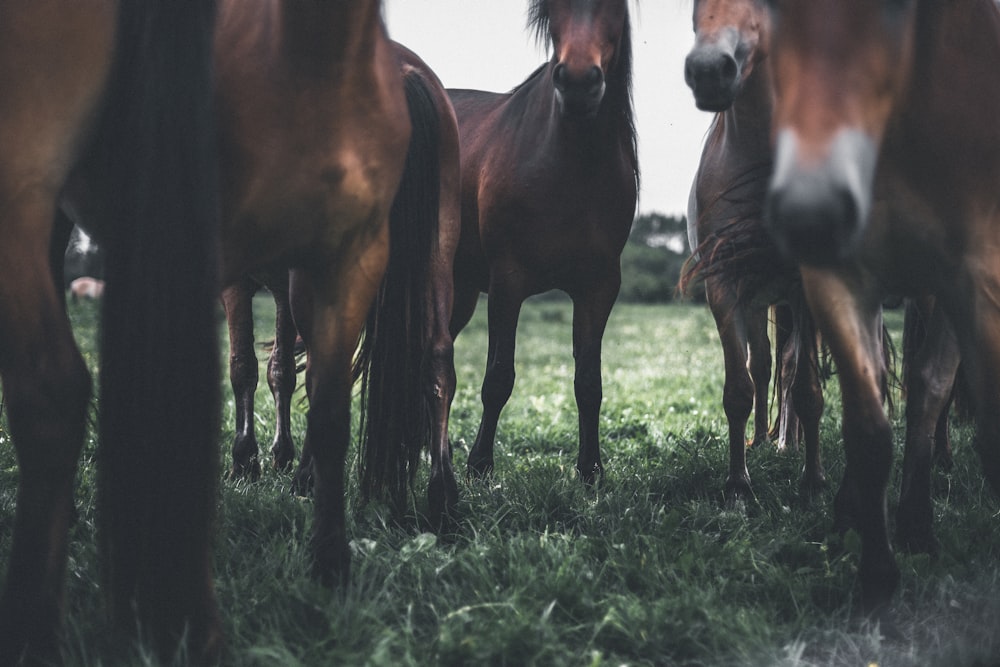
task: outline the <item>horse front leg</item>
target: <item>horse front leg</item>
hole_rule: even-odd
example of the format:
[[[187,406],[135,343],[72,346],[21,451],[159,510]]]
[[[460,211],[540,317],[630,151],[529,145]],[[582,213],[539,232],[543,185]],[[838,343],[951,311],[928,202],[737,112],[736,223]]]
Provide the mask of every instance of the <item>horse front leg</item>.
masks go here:
[[[886,493],[892,461],[892,431],[882,405],[882,380],[885,371],[881,347],[880,298],[858,276],[802,267],[803,288],[817,327],[829,345],[838,369],[843,403],[843,434],[846,457],[845,474],[835,502],[835,523],[841,528],[853,527],[860,533],[862,549],[859,570],[863,608],[866,613],[879,614],[886,608],[901,576],[888,537]]]
[[[752,497],[752,488],[746,462],[746,426],[754,401],[754,385],[748,370],[746,321],[736,295],[729,289],[717,281],[710,279],[706,282],[706,294],[716,325],[723,351],[725,375],[723,394],[723,406],[728,425],[729,470],[724,488],[727,503],[733,503]]]
[[[17,457],[19,472],[16,509],[13,524],[13,542],[8,559],[5,585],[0,602],[0,664],[16,664],[23,656],[43,664],[57,655],[58,633],[64,610],[64,578],[67,556],[69,527],[73,519],[74,480],[85,431],[85,419],[91,393],[90,375],[74,343],[70,325],[50,272],[47,236],[40,233],[29,239],[9,239],[0,244],[0,372],[10,428]],[[49,212],[36,218],[50,225],[53,216]]]
[[[470,477],[481,478],[491,474],[494,468],[494,446],[499,416],[511,395],[515,380],[514,354],[517,323],[524,296],[521,290],[508,280],[512,274],[498,269],[491,280],[488,302],[488,332],[489,344],[487,365],[481,392],[483,414],[475,442],[469,454],[467,468]],[[504,275],[506,280],[497,280],[498,275]]]
[[[230,345],[230,379],[235,401],[236,430],[232,450],[233,460],[229,478],[257,480],[261,474],[254,424],[254,401],[258,380],[258,363],[254,350],[254,338],[252,300],[258,284],[251,278],[247,277],[222,290],[222,299],[227,319]]]
[[[752,439],[748,444],[749,447],[757,447],[765,443],[768,437],[768,394],[772,364],[771,348],[767,330],[767,309],[751,306],[747,306],[747,334],[749,359],[748,368],[753,385],[753,397],[754,427]]]
[[[573,294],[573,353],[575,361],[574,391],[578,410],[579,450],[576,468],[585,484],[591,485],[603,481],[604,469],[600,451],[599,432],[599,417],[603,396],[601,358],[603,337],[611,310],[619,292],[621,279],[617,265],[614,270],[606,272],[606,277],[583,294]]]

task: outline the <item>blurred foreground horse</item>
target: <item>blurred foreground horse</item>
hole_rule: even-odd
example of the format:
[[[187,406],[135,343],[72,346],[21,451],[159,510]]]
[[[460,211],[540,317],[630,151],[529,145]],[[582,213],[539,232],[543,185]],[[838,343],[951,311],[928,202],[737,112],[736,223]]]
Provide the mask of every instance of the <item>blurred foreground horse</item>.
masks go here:
[[[1000,88],[994,69],[1000,58],[1000,8],[994,0],[905,0],[772,0],[771,63],[776,94],[773,125],[777,143],[765,217],[779,246],[800,263],[805,296],[837,364],[843,399],[843,433],[847,462],[836,505],[838,522],[858,529],[863,543],[859,573],[865,610],[878,613],[889,601],[900,577],[887,532],[886,490],[892,459],[892,432],[881,404],[881,360],[878,312],[884,293],[935,294],[956,338],[973,396],[977,427],[976,444],[989,485],[1000,493],[1000,252],[996,240],[1000,231]],[[908,401],[929,416],[925,428],[908,430],[906,455],[929,461],[936,420],[950,395],[951,384],[925,381],[954,374],[959,354],[942,354],[942,344],[923,345],[918,362],[928,368],[908,385]],[[911,508],[916,515],[905,529],[931,531],[930,502]]]
[[[89,187],[88,205],[94,212],[92,229],[106,250],[106,289],[102,330],[98,514],[104,579],[114,621],[127,633],[139,626],[167,656],[185,635],[191,657],[211,657],[219,648],[220,630],[211,578],[210,530],[216,500],[218,417],[218,367],[215,317],[218,214],[210,72],[214,4],[137,0],[128,2],[16,0],[0,4],[0,146],[0,370],[19,467],[17,510],[0,612],[0,664],[56,659],[64,596],[64,580],[77,462],[83,443],[91,386],[88,371],[76,347],[63,304],[62,285],[52,281],[50,250],[59,199],[74,173],[83,175]],[[65,237],[56,257],[61,262]]]

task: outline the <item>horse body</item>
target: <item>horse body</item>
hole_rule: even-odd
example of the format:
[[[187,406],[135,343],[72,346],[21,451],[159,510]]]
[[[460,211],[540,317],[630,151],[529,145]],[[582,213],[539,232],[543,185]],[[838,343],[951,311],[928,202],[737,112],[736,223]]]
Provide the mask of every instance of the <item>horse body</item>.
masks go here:
[[[218,427],[214,309],[216,212],[209,62],[214,3],[182,8],[152,1],[123,3],[96,0],[85,2],[7,2],[0,6],[0,141],[5,146],[0,171],[0,267],[0,369],[19,466],[19,488],[13,542],[0,609],[0,663],[50,660],[56,657],[75,474],[91,391],[89,375],[73,341],[61,291],[52,279],[50,249],[59,198],[73,170],[88,170],[105,214],[96,227],[107,252],[107,287],[102,328],[99,482],[100,549],[111,609],[120,626],[132,632],[139,623],[167,656],[186,633],[192,657],[212,656],[219,646],[220,633],[211,580],[210,530],[215,498],[214,444]]]
[[[510,395],[514,380],[514,338],[521,304],[527,296],[551,289],[563,289],[574,301],[573,343],[576,366],[575,388],[580,422],[580,450],[577,467],[584,480],[592,481],[603,472],[598,441],[598,414],[601,401],[600,358],[601,338],[620,285],[620,255],[629,233],[636,202],[638,172],[630,100],[631,54],[627,5],[623,0],[588,3],[561,0],[537,1],[532,4],[533,25],[556,44],[552,58],[509,95],[459,90],[449,91],[458,117],[462,154],[462,236],[455,261],[455,309],[451,329],[456,335],[471,317],[480,291],[489,293],[489,351],[483,389],[484,416],[468,464],[473,475],[492,471],[494,438],[500,412]]]
[[[813,491],[825,482],[819,456],[818,427],[823,405],[817,374],[815,334],[799,288],[799,279],[795,267],[782,259],[764,229],[762,218],[772,158],[770,127],[773,90],[766,62],[769,22],[765,6],[758,0],[699,0],[694,7],[696,43],[686,60],[685,74],[699,108],[718,112],[709,131],[691,193],[688,222],[695,262],[686,282],[703,272],[707,299],[715,320],[724,352],[726,377],[723,402],[729,425],[730,468],[725,487],[727,498],[747,497],[752,493],[746,463],[745,426],[752,408],[754,415],[753,446],[766,441],[768,425],[767,400],[771,361],[767,329],[767,305],[781,301],[790,304],[779,307],[779,376],[776,383],[779,396],[778,447],[783,450],[789,440],[797,446],[800,414],[808,453],[801,483]]]
[[[863,542],[860,575],[866,608],[877,611],[889,600],[899,576],[887,535],[885,495],[892,455],[892,434],[880,403],[878,376],[882,367],[875,327],[877,305],[886,290],[935,294],[948,316],[963,361],[967,362],[977,418],[977,446],[990,486],[1000,492],[1000,389],[997,385],[1000,371],[1000,258],[995,241],[1000,222],[1000,90],[990,70],[1000,58],[1000,8],[991,0],[941,3],[923,0],[889,6],[861,0],[776,3],[779,19],[771,44],[777,94],[774,121],[777,157],[768,200],[768,221],[777,241],[802,263],[803,281],[810,307],[836,361],[844,398],[844,439],[848,464],[838,497],[838,516],[858,529]],[[908,399],[937,417],[951,392],[924,381],[930,374],[908,386]],[[925,450],[932,444],[933,420],[915,438]],[[924,345],[926,360],[934,366],[935,347]],[[929,530],[930,512],[918,520]]]

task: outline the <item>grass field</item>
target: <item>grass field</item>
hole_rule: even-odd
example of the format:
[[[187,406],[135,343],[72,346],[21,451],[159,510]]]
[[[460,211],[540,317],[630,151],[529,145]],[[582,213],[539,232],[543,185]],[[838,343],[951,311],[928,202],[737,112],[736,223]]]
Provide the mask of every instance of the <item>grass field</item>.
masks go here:
[[[421,531],[419,521],[404,529],[390,525],[384,506],[358,504],[355,484],[350,484],[349,528],[354,556],[351,584],[341,591],[324,590],[306,575],[311,502],[288,495],[289,476],[267,470],[259,483],[222,482],[216,555],[217,587],[229,639],[225,664],[240,665],[858,665],[996,665],[1000,659],[1000,507],[983,481],[967,427],[955,424],[956,466],[951,473],[935,471],[935,516],[942,553],[937,557],[899,555],[903,581],[894,606],[895,632],[890,638],[853,618],[857,539],[830,534],[831,500],[842,470],[838,389],[830,382],[821,434],[830,489],[812,505],[803,503],[796,489],[802,454],[779,455],[769,447],[749,453],[749,467],[757,498],[742,511],[726,510],[721,495],[726,462],[721,353],[708,309],[689,305],[616,307],[605,338],[602,438],[607,480],[599,490],[587,490],[575,479],[576,425],[568,303],[529,302],[521,318],[516,387],[499,425],[495,478],[485,483],[460,482],[462,522],[458,534],[443,538]],[[63,654],[68,665],[152,664],[144,647],[121,648],[110,641],[102,616],[94,544],[94,451],[91,440],[82,459],[68,575],[69,617]],[[457,341],[458,391],[450,423],[457,466],[463,469],[480,414],[479,391],[485,357],[485,306]],[[0,557],[5,565],[12,523],[16,468],[4,421],[0,454]],[[94,363],[96,307],[81,303],[70,310],[89,362]],[[274,416],[262,366],[258,403],[258,440],[269,444]],[[227,463],[234,419],[231,392],[226,385],[221,448]],[[257,298],[258,341],[270,337],[274,310],[266,298]],[[415,515],[426,507],[424,476],[412,500]],[[298,447],[306,424],[301,404],[293,422]],[[890,513],[898,490],[898,464],[890,495]]]

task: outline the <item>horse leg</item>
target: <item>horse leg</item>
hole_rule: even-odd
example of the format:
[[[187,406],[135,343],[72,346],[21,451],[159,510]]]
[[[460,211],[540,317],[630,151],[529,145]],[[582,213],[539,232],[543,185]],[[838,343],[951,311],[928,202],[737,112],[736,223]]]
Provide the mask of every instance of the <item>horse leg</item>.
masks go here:
[[[483,477],[491,473],[494,467],[494,443],[500,413],[511,395],[515,380],[514,355],[517,323],[524,296],[519,289],[508,283],[497,280],[496,276],[505,272],[497,271],[491,279],[488,303],[488,360],[481,393],[483,414],[475,442],[469,454],[467,465],[468,474],[472,477]]]
[[[252,310],[252,299],[258,283],[248,277],[222,290],[222,299],[227,319],[230,344],[230,380],[235,400],[236,430],[232,451],[233,462],[229,478],[258,480],[261,472],[254,426],[254,399],[258,381],[258,362],[254,350],[254,332]]]
[[[295,344],[298,333],[292,316],[288,293],[289,288],[287,271],[281,271],[267,278],[267,285],[273,296],[276,310],[276,322],[275,339],[268,364],[268,383],[274,401],[276,415],[275,434],[271,450],[274,470],[286,471],[291,469],[295,455],[295,448],[291,433],[291,403],[296,384]]]
[[[774,305],[776,339],[775,346],[778,367],[775,376],[775,394],[777,398],[778,412],[774,430],[771,434],[777,451],[783,452],[789,449],[798,450],[800,430],[800,421],[793,406],[794,400],[791,389],[795,379],[797,361],[800,351],[796,346],[802,342],[801,337],[793,336],[795,313],[792,306],[785,304]],[[803,303],[796,308],[806,308]]]
[[[314,574],[327,586],[345,582],[349,576],[350,556],[346,533],[345,508],[345,464],[351,433],[352,360],[362,328],[385,270],[388,257],[387,226],[376,241],[348,256],[358,256],[349,263],[350,272],[332,267],[315,273],[298,270],[292,272],[290,296],[295,321],[299,324],[308,355],[306,384],[310,406],[303,449],[311,452],[311,468],[314,504],[314,518],[311,544]]]
[[[786,413],[795,417],[796,436],[800,423],[803,431],[805,444],[805,460],[800,481],[800,487],[808,497],[816,495],[826,484],[825,473],[822,465],[819,438],[819,428],[824,406],[824,400],[819,375],[817,337],[813,320],[803,302],[796,307],[795,322],[788,343],[790,358],[781,365],[791,368],[793,375],[788,381],[788,391],[793,399],[784,406]]]
[[[578,411],[579,439],[580,437],[577,470],[585,484],[591,485],[603,480],[604,471],[600,453],[599,432],[599,414],[603,396],[601,370],[602,341],[607,322],[620,288],[620,271],[614,271],[582,296],[574,296],[573,335],[573,351],[575,362],[574,390]]]
[[[767,308],[751,308],[747,314],[747,328],[749,359],[749,370],[754,389],[754,430],[753,437],[748,446],[756,447],[764,443],[768,436],[768,393],[772,362],[770,343],[767,331]]]
[[[451,448],[448,438],[448,425],[450,409],[456,386],[453,339],[449,329],[452,302],[451,271],[449,270],[433,278],[433,286],[427,297],[427,308],[431,315],[429,321],[428,348],[425,352],[422,372],[425,376],[425,389],[431,414],[430,473],[428,489],[429,513],[432,524],[440,528],[445,526],[449,517],[455,516],[458,502],[458,489],[453,468]]]
[[[717,284],[711,279],[706,282],[706,291],[723,349],[725,374],[723,404],[728,423],[729,445],[729,471],[724,490],[726,502],[733,502],[750,497],[753,493],[746,464],[746,443],[745,438],[746,424],[753,406],[754,396],[753,382],[747,370],[747,329],[743,310],[738,304],[736,295]]]
[[[843,399],[843,434],[846,457],[845,473],[835,504],[836,523],[839,527],[852,526],[859,531],[862,548],[859,570],[863,608],[868,613],[881,612],[888,603],[899,582],[899,572],[888,537],[886,494],[892,460],[892,431],[882,405],[882,378],[885,372],[881,349],[880,304],[876,295],[870,294],[854,280],[834,273],[802,266],[801,270],[805,294],[817,327],[828,343],[837,365]]]
[[[994,493],[1000,498],[1000,309],[997,305],[996,293],[992,290],[1000,277],[994,274],[981,277],[978,282],[972,311],[975,315],[973,320],[957,321],[954,328],[955,333],[963,337],[961,351],[963,360],[969,360],[969,364],[963,364],[963,372],[970,379],[977,400],[975,404],[976,432],[974,443],[986,478]],[[981,261],[980,266],[996,266],[988,261]]]
[[[73,223],[68,216],[61,208],[57,208],[50,244],[50,265],[56,292],[65,307],[66,286],[65,277],[65,265],[67,248],[72,235]]]
[[[926,335],[911,364],[906,391],[906,433],[901,490],[896,519],[897,541],[903,549],[912,552],[936,553],[937,546],[933,531],[933,511],[931,501],[931,470],[941,416],[947,417],[947,410],[960,358],[957,341],[948,322],[940,308],[935,308],[926,321]]]
[[[0,247],[0,370],[19,471],[16,511],[5,585],[0,604],[0,664],[16,664],[23,652],[42,662],[56,655],[58,631],[64,607],[64,574],[67,556],[69,526],[72,520],[74,480],[85,431],[86,413],[91,393],[90,375],[75,345],[66,313],[52,280],[47,233],[31,232],[26,220],[51,225],[53,208],[37,201],[14,203],[14,198],[0,197],[0,209],[9,214],[7,222],[19,222],[21,234],[33,234],[32,239],[7,239]]]

